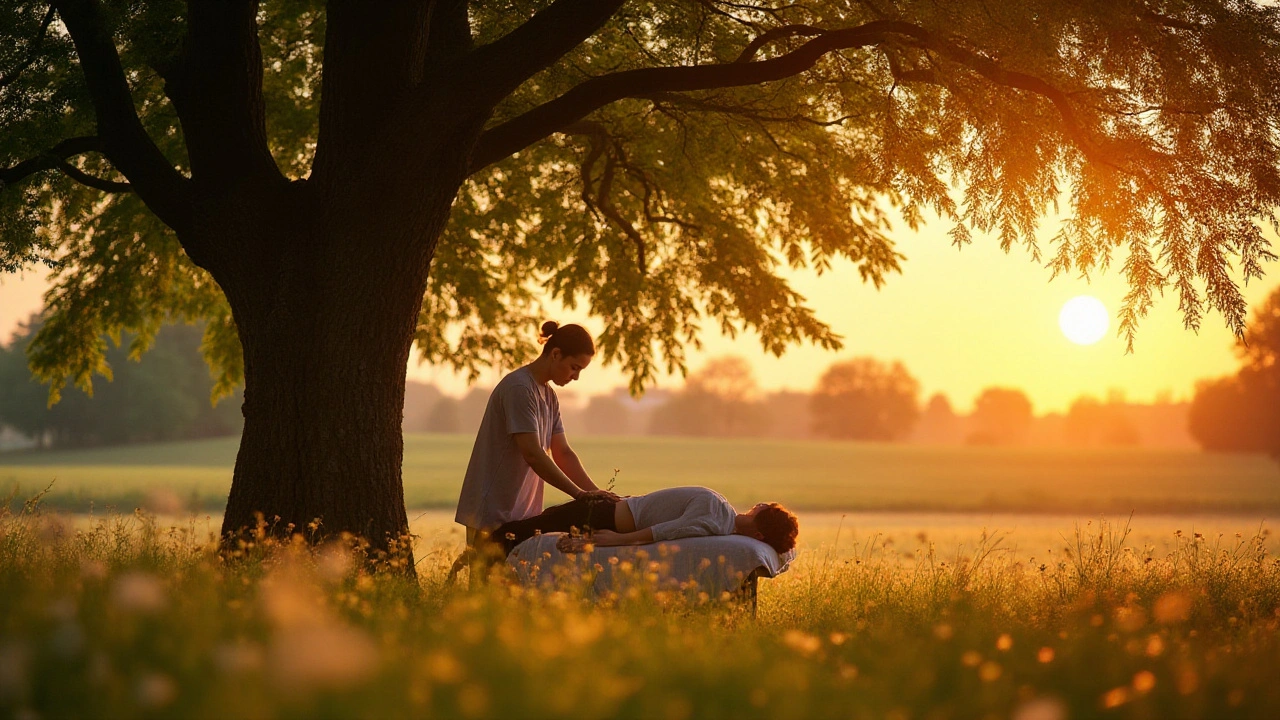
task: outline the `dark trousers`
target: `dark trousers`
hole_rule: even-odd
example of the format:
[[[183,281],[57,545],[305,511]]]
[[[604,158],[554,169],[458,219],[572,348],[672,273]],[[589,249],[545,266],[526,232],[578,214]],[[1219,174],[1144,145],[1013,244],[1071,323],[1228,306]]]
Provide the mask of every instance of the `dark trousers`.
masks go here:
[[[506,523],[494,530],[491,538],[501,544],[505,553],[509,553],[515,546],[538,533],[567,532],[576,527],[580,530],[616,530],[615,519],[615,502],[605,499],[592,500],[576,500],[546,509],[543,513],[526,519]]]

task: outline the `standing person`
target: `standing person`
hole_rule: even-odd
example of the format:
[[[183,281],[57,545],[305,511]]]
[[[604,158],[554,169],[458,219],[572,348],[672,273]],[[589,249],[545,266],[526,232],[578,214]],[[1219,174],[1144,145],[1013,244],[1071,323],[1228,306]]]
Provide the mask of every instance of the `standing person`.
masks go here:
[[[563,386],[575,380],[594,358],[595,346],[590,334],[576,323],[561,327],[553,320],[542,324],[539,342],[544,344],[540,357],[505,376],[492,391],[473,448],[460,495],[455,521],[466,527],[469,555],[486,534],[505,523],[538,515],[543,509],[543,485],[544,481],[576,500],[618,499],[616,495],[597,487],[568,443],[561,420],[558,401],[551,384]]]

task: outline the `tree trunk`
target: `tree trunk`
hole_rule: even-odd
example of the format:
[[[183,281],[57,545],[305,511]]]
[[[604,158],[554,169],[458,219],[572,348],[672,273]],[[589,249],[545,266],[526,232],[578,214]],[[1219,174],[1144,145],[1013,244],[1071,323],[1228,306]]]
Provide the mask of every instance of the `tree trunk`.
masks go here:
[[[383,202],[326,199],[323,212],[296,211],[268,219],[243,217],[234,225],[251,229],[260,238],[250,244],[268,251],[244,256],[242,265],[216,273],[232,307],[243,347],[245,367],[244,427],[222,530],[224,538],[235,537],[261,520],[277,536],[300,533],[314,542],[345,532],[367,539],[374,551],[391,549],[412,573],[411,547],[395,543],[409,533],[402,486],[402,418],[406,368],[432,253],[449,212],[450,188],[444,187],[431,202],[394,212]]]

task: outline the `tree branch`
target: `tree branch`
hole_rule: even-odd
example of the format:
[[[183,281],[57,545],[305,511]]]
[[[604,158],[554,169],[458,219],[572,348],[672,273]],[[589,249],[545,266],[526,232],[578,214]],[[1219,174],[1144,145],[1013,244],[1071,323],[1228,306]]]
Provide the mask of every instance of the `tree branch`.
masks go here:
[[[748,62],[753,59],[760,49],[776,40],[795,36],[813,37],[823,34],[823,30],[814,26],[798,24],[783,26],[769,30],[753,39],[733,62],[738,63]]]
[[[171,95],[181,118],[194,177],[227,185],[249,178],[267,182],[284,180],[270,152],[265,125],[265,103],[262,92],[263,68],[257,28],[258,0],[191,0],[188,4],[188,30],[180,73],[169,84],[178,84]]]
[[[492,104],[505,97],[527,80],[571,51],[594,33],[617,12],[626,0],[557,0],[510,33],[474,51],[470,71],[481,80],[481,103]]]
[[[103,191],[113,193],[132,192],[131,184],[107,180],[89,175],[64,159],[55,158],[56,167],[69,177],[83,185]]]
[[[102,151],[112,163],[130,182],[132,188],[160,220],[179,233],[183,232],[191,223],[192,205],[190,182],[179,173],[148,136],[137,114],[115,45],[94,0],[56,0],[55,4],[75,46],[94,107]]]
[[[56,12],[54,7],[50,6],[43,19],[36,35],[29,45],[27,56],[11,73],[0,78],[0,89],[10,84],[28,67],[34,62],[46,35],[47,30],[55,16]]]
[[[597,109],[624,98],[650,97],[656,94],[755,85],[791,77],[808,70],[828,53],[880,44],[892,38],[933,51],[999,85],[1032,92],[1048,99],[1060,113],[1065,131],[1088,158],[1115,165],[1091,143],[1080,126],[1066,94],[1038,77],[1005,69],[991,59],[955,45],[914,24],[898,21],[873,21],[857,27],[826,31],[789,53],[763,61],[676,67],[647,68],[610,73],[587,80],[558,97],[485,131],[478,140],[471,167],[473,172],[500,160],[581,119]],[[923,80],[923,74],[910,79]]]
[[[40,172],[52,169],[59,169],[72,178],[85,185],[109,192],[128,192],[133,189],[126,183],[113,182],[90,176],[69,163],[67,158],[90,152],[102,152],[100,138],[89,136],[72,138],[62,141],[53,147],[27,160],[18,163],[8,168],[0,169],[0,188],[18,183],[27,178]]]
[[[829,52],[875,44],[882,41],[896,25],[903,29],[920,29],[902,22],[876,21],[856,28],[828,31],[791,52],[765,61],[673,67],[648,68],[610,73],[587,80],[557,98],[484,132],[473,155],[472,171],[477,170],[524,148],[601,107],[626,97],[640,97],[662,92],[679,92],[751,85],[783,79],[808,70]]]
[[[448,67],[429,68],[427,61],[441,59],[432,53],[446,48],[429,46],[433,32],[439,41],[441,31],[454,42],[464,42],[461,33],[468,32],[463,19],[449,13],[456,4],[439,8],[429,0],[402,0],[395,2],[369,2],[365,0],[330,0],[327,5],[323,71],[321,84],[318,138],[311,179],[324,184],[337,181],[349,168],[368,159],[369,143],[385,143],[385,132],[391,120],[404,113],[405,104],[431,75],[458,72]]]

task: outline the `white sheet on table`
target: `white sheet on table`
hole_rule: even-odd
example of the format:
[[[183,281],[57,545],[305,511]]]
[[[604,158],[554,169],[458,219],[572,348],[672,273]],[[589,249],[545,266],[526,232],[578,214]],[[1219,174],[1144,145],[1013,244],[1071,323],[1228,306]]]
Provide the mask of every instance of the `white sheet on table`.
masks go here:
[[[787,570],[795,554],[794,550],[780,556],[772,547],[756,539],[738,535],[684,538],[645,545],[614,547],[596,547],[591,553],[565,554],[556,549],[556,543],[563,533],[548,533],[535,536],[519,544],[509,555],[507,561],[522,582],[529,585],[548,586],[565,577],[579,577],[582,570],[600,567],[594,581],[594,592],[602,594],[618,587],[624,579],[621,569],[623,561],[630,561],[635,573],[650,573],[650,563],[658,562],[659,585],[677,586],[692,580],[715,598],[722,592],[737,590],[749,574],[758,569],[763,577],[773,577]],[[618,558],[618,564],[609,562],[612,557]]]

